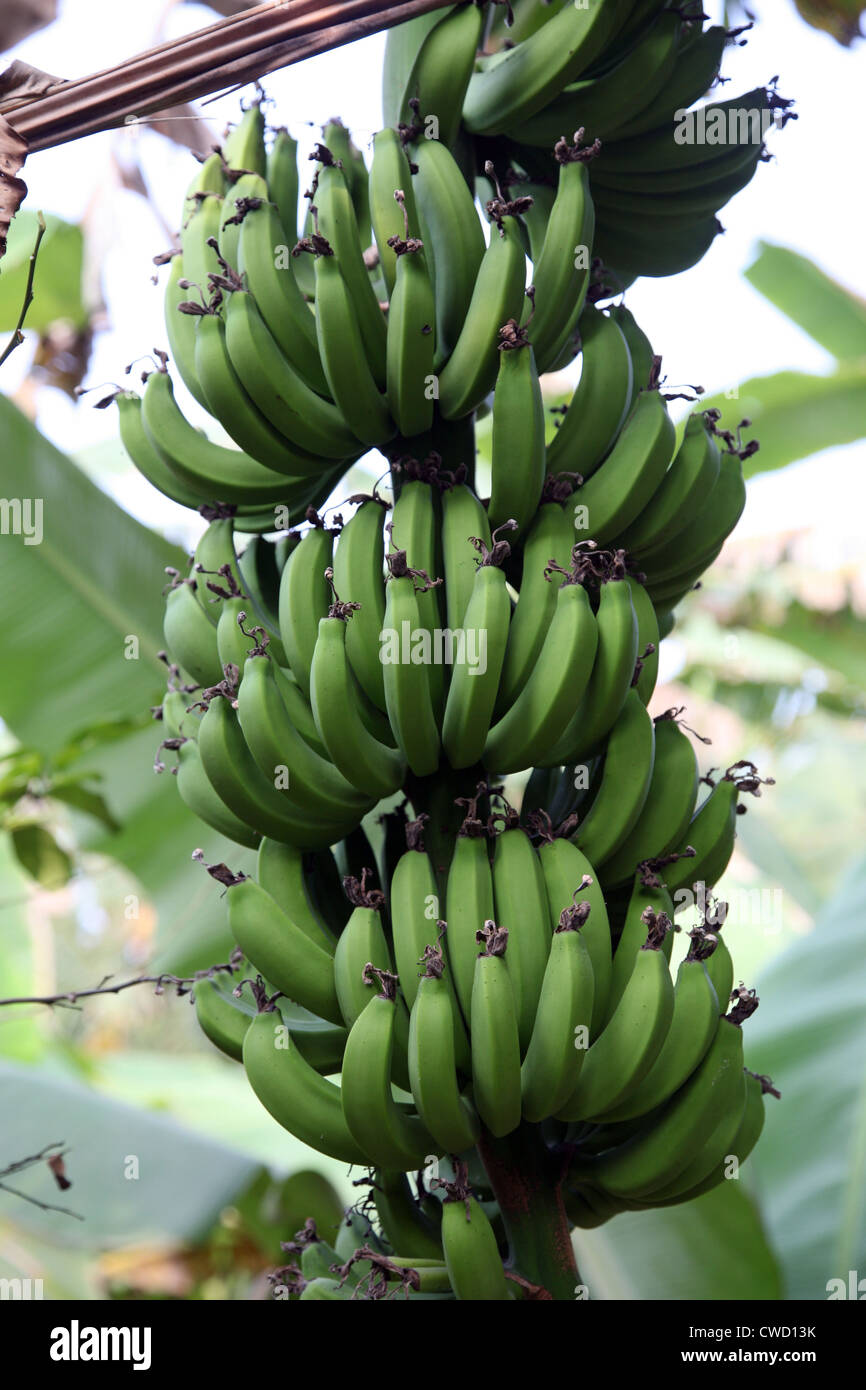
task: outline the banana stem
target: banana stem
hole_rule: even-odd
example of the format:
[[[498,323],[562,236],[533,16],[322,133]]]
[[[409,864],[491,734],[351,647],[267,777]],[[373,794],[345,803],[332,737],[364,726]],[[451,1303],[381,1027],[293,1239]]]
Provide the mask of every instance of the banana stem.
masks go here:
[[[456,798],[470,794],[483,774],[481,769],[470,769],[457,773],[441,771],[429,778],[410,777],[406,782],[405,791],[416,817],[422,814],[430,816],[424,830],[424,844],[435,873],[441,906],[445,904],[445,886],[458,831],[466,813],[456,803]]]
[[[523,1125],[504,1139],[496,1139],[484,1129],[477,1146],[500,1210],[510,1246],[509,1270],[538,1289],[529,1296],[543,1300],[574,1301],[579,1277],[561,1190],[561,1160],[547,1150],[535,1126]]]

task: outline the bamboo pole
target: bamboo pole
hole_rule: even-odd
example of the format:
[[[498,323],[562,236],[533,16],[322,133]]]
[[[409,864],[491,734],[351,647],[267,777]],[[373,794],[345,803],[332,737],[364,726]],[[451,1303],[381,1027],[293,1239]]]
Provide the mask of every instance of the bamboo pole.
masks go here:
[[[136,55],[106,70],[49,87],[43,95],[0,101],[0,257],[4,253],[7,227],[26,194],[26,185],[17,176],[29,154],[111,128],[169,107],[256,80],[268,73],[396,25],[447,4],[447,0],[404,0],[396,5],[383,0],[272,0]]]

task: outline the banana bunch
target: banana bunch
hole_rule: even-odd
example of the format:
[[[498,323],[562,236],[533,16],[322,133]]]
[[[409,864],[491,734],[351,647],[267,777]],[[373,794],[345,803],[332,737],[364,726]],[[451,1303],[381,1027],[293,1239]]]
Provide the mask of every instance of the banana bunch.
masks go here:
[[[702,777],[681,708],[650,715],[662,641],[677,606],[713,562],[744,507],[743,460],[758,448],[695,407],[677,432],[652,343],[615,295],[638,274],[671,274],[701,256],[716,232],[715,213],[754,173],[768,120],[789,106],[770,89],[699,109],[681,142],[679,116],[715,83],[729,33],[705,26],[699,3],[661,0],[516,0],[510,29],[499,9],[459,3],[388,31],[384,119],[366,161],[338,120],[323,127],[300,226],[297,145],[284,129],[267,138],[260,104],[252,105],[190,183],[165,295],[169,356],[159,352],[140,392],[117,393],[121,439],[153,485],[208,522],[187,570],[168,570],[163,619],[168,688],[156,713],[182,801],[209,827],[258,855],[253,876],[206,864],[222,890],[235,956],[195,984],[196,1016],[210,1042],[242,1065],[258,1099],[289,1133],[327,1156],[371,1170],[371,1195],[329,1247],[306,1231],[284,1276],[296,1298],[406,1297],[507,1300],[531,1287],[510,1264],[513,1229],[496,1176],[499,1152],[523,1153],[530,1140],[573,1225],[594,1226],[622,1211],[688,1200],[724,1180],[758,1140],[769,1081],[744,1069],[741,1028],[758,1001],[736,978],[721,928],[727,909],[710,897],[734,850],[738,817],[765,782],[747,761]],[[330,507],[350,466],[371,448],[384,453],[391,481]],[[547,419],[540,379],[581,352],[581,374],[569,401]],[[490,498],[477,495],[474,420],[491,414]],[[185,417],[174,391],[179,380],[231,444],[208,439]],[[687,950],[672,956],[677,914],[698,905]],[[529,770],[518,812],[493,781]],[[426,1188],[419,1172],[434,1157],[445,1177]]]
[[[333,1247],[322,1240],[312,1219],[283,1247],[293,1259],[269,1277],[291,1298],[376,1301],[389,1298],[488,1301],[520,1297],[519,1281],[511,1282],[504,1267],[502,1218],[466,1162],[457,1159],[442,1166],[451,1176],[434,1178],[428,1188],[421,1173],[415,1178],[416,1192],[404,1174],[379,1169],[355,1185],[369,1185],[368,1197],[347,1211]]]
[[[687,113],[718,81],[725,47],[743,31],[707,27],[700,3],[674,4],[669,0],[598,0],[582,6],[518,0],[508,11],[512,24],[495,15],[480,49],[480,21],[468,5],[414,20],[388,33],[383,89],[386,120],[410,124],[419,110],[428,136],[452,145],[470,176],[490,157],[544,205],[556,176],[551,154],[563,134],[579,130],[599,146],[590,172],[596,215],[596,251],[625,286],[639,275],[670,275],[687,268],[703,256],[721,228],[716,214],[752,177],[762,157],[768,128],[792,118],[789,103],[770,86]],[[462,107],[462,129],[455,114]]]
[[[400,457],[402,439],[418,441],[414,452],[426,452],[452,422],[469,418],[501,380],[503,398],[515,387],[521,409],[502,413],[498,435],[506,441],[527,400],[527,482],[498,493],[494,505],[505,506],[516,489],[520,521],[530,517],[543,481],[543,422],[538,374],[560,355],[587,287],[594,215],[585,166],[592,152],[561,140],[557,148],[559,187],[539,248],[531,311],[525,300],[526,248],[522,218],[532,200],[504,193],[488,163],[493,195],[484,202],[490,237],[459,165],[444,142],[422,138],[420,127],[382,130],[374,138],[370,174],[341,124],[332,121],[318,146],[304,233],[298,240],[295,218],[298,186],[294,141],[279,131],[268,154],[260,106],[251,106],[228,138],[200,167],[187,192],[180,248],[171,258],[164,312],[172,359],[183,384],[238,447],[228,448],[206,438],[187,421],[177,401],[166,353],[157,352],[142,394],[117,392],[122,441],[145,477],[173,500],[190,507],[236,505],[239,525],[250,531],[273,529],[275,506],[291,519],[322,502],[351,464],[373,446]],[[570,248],[578,243],[586,250],[578,265]]]
[[[672,611],[714,561],[742,513],[746,495],[742,462],[759,450],[758,440],[743,442],[740,431],[751,423],[744,419],[736,432],[718,429],[718,412],[694,410],[687,418],[677,447],[668,418],[658,405],[665,400],[659,386],[661,360],[627,309],[619,305],[606,312],[587,302],[578,321],[582,374],[569,402],[556,408],[555,431],[546,448],[547,474],[581,479],[572,499],[577,524],[597,541],[627,553],[630,572],[639,576],[664,629]]]
[[[660,606],[674,606],[715,556],[731,522],[718,493],[733,490],[735,515],[743,505],[740,455],[720,452],[704,416],[692,416],[670,467],[673,428],[658,390],[642,393],[606,460],[575,493],[568,475],[548,475],[525,538],[519,571],[506,534],[517,529],[511,518],[496,528],[474,491],[430,457],[421,464],[403,459],[400,492],[392,508],[376,493],[354,497],[355,512],[344,525],[330,527],[310,508],[307,528],[276,543],[254,536],[238,562],[230,507],[214,517],[198,545],[190,575],[171,574],[163,629],[170,658],[199,694],[200,720],[181,711],[169,736],[189,740],[179,747],[178,788],[185,801],[206,823],[246,845],[263,834],[311,848],[343,838],[380,800],[396,793],[408,778],[483,765],[494,775],[603,759],[601,784],[586,834],[612,856],[632,832],[651,788],[655,753],[654,724],[646,712],[657,678]],[[575,542],[571,507],[617,546]],[[641,773],[628,779],[629,795],[617,789],[621,768]],[[643,858],[669,849],[651,844]]]
[[[484,1235],[453,1231],[448,1200],[421,1213],[409,1203],[403,1173],[420,1170],[433,1154],[466,1164],[483,1135],[505,1138],[525,1123],[551,1122],[574,1153],[568,1176],[568,1211],[575,1224],[593,1224],[618,1210],[687,1199],[723,1180],[731,1154],[743,1162],[760,1131],[766,1081],[743,1072],[741,1025],[758,1004],[753,991],[734,987],[733,963],[719,933],[727,908],[707,895],[733,849],[732,828],[741,792],[759,792],[760,780],[750,763],[730,769],[676,836],[671,834],[670,808],[659,802],[655,837],[645,815],[642,839],[632,839],[630,854],[664,837],[677,840],[673,852],[632,865],[624,914],[620,913],[570,816],[555,833],[547,816],[520,817],[504,799],[485,821],[478,811],[488,785],[458,803],[466,812],[444,873],[424,845],[429,815],[406,822],[403,851],[393,854],[386,894],[373,886],[370,865],[342,874],[372,852],[368,841],[305,853],[282,840],[261,839],[255,880],[217,864],[207,869],[223,887],[238,971],[256,972],[232,989],[221,975],[195,984],[195,1003],[203,1031],[225,1054],[241,1061],[257,1097],[284,1128],[325,1155],[380,1170],[379,1214],[393,1248],[448,1269],[448,1287],[459,1297],[506,1297],[497,1243],[485,1213],[477,1218]],[[686,881],[703,894],[704,910],[674,979],[670,969],[676,885]],[[464,1244],[477,1251],[477,1273],[461,1280]],[[480,1206],[461,1209],[471,1227]],[[443,889],[447,921],[436,916]],[[717,838],[710,845],[709,807]],[[671,718],[664,725],[684,737]]]
[[[255,536],[237,561],[232,516],[215,516],[197,546],[190,575],[171,574],[164,619],[164,633],[174,674],[160,713],[167,737],[162,746],[177,751],[177,788],[186,805],[208,825],[241,845],[256,846],[263,836],[304,849],[326,848],[353,831],[379,798],[375,792],[360,792],[331,759],[310,705],[310,676],[320,611],[328,612],[329,589],[325,577],[334,537],[314,511],[314,522],[302,541],[296,533],[283,546]],[[346,701],[369,738],[389,738],[387,722],[347,673]]]

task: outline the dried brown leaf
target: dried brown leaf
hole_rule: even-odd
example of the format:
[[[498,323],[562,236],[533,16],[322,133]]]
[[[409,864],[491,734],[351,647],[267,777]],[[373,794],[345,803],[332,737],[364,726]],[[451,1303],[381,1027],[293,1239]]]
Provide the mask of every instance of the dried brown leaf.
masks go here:
[[[0,99],[4,104],[4,109],[9,109],[15,105],[45,95],[56,87],[64,80],[15,58],[0,74]]]
[[[27,152],[27,144],[8,123],[4,116],[0,116],[0,257],[5,253],[8,229],[27,192],[27,186],[17,175],[24,163]]]

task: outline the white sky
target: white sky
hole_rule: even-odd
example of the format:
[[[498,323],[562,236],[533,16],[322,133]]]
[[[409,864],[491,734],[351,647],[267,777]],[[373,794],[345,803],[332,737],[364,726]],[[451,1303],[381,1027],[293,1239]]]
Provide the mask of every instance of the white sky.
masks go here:
[[[768,137],[777,161],[759,168],[753,183],[720,214],[727,231],[698,266],[674,279],[638,281],[626,299],[664,359],[669,382],[698,382],[711,391],[751,375],[787,368],[824,371],[832,365],[823,351],[772,308],[741,278],[760,238],[780,242],[806,254],[865,298],[863,159],[858,144],[866,70],[866,47],[851,53],[797,19],[791,0],[765,0],[754,6],[764,13],[744,49],[729,49],[723,71],[733,79],[724,94],[733,95],[780,75],[781,94],[796,97],[799,120]],[[89,381],[120,380],[125,363],[165,342],[160,290],[151,285],[151,255],[166,248],[165,233],[141,199],[128,192],[108,201],[100,223],[105,238],[104,275],[113,327],[97,340]],[[160,0],[142,0],[119,7],[116,0],[64,0],[59,22],[20,45],[13,55],[54,74],[71,78],[107,66],[165,36],[213,22],[213,12],[197,4],[182,4],[169,12],[165,34],[157,31],[167,8]],[[105,134],[33,156],[24,169],[30,192],[26,204],[76,220],[111,178],[110,153],[138,139],[141,159],[165,222],[174,228],[193,166],[189,155],[148,131],[140,134]],[[363,148],[380,124],[380,76],[384,37],[377,36],[266,78],[273,124],[287,124],[297,138],[311,145],[322,122],[339,114]],[[813,524],[853,543],[859,534],[866,446],[859,442],[754,482],[738,536]],[[115,413],[72,404],[56,391],[41,392],[38,423],[45,433],[70,453],[116,436]],[[194,535],[198,520],[163,500],[129,469],[107,484],[133,513],[177,537]],[[216,133],[238,114],[238,93],[203,107]],[[13,390],[27,362],[23,350],[5,370],[3,389]],[[717,17],[721,4],[706,0],[705,10]]]

